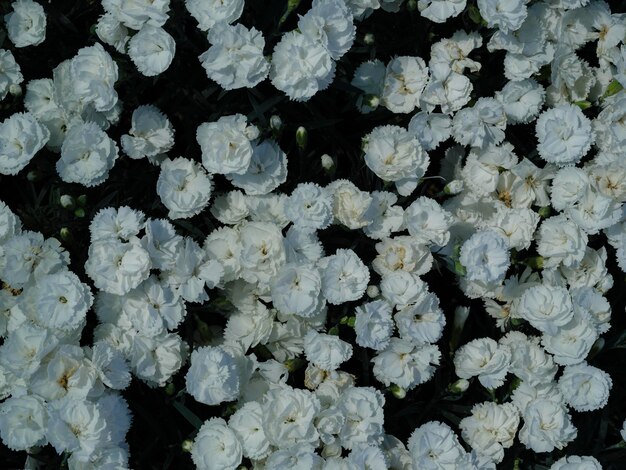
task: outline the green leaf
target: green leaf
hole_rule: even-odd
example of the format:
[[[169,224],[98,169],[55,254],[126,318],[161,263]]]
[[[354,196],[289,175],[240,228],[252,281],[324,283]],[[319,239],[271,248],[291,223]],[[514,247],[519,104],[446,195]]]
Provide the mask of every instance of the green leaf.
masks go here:
[[[174,408],[191,424],[197,429],[200,429],[203,423],[201,419],[190,410],[180,401],[174,401],[173,404]]]

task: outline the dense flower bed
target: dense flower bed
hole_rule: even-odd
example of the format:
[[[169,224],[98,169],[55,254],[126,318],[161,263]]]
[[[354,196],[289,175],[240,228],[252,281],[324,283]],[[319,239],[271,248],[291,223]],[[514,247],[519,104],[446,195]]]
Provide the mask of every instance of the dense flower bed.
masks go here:
[[[254,469],[620,469],[626,454],[625,295],[626,249],[626,3],[597,0],[150,0],[54,1],[17,0],[0,6],[4,21],[0,37],[0,429],[2,468],[137,469],[147,468]]]

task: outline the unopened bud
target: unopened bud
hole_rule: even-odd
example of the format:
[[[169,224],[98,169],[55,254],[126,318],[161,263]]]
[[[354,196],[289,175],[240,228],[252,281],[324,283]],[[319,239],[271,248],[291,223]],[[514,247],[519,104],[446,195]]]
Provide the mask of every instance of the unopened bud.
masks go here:
[[[389,389],[394,396],[395,397],[399,399],[404,399],[406,396],[406,390],[403,388],[393,383]]]
[[[449,385],[448,389],[453,393],[462,393],[466,391],[468,389],[469,385],[469,381],[465,379],[460,379],[455,382]]]
[[[300,150],[304,150],[306,148],[308,141],[308,133],[307,129],[301,126],[296,130],[296,142]]]
[[[183,451],[186,452],[191,452],[193,445],[193,440],[187,439],[183,441],[181,446]]]
[[[86,206],[87,202],[87,196],[83,194],[78,197],[76,201],[77,201],[78,205],[82,206],[82,207]]]
[[[464,184],[462,180],[453,180],[444,187],[444,194],[449,195],[454,195],[458,194],[463,190]]]
[[[85,211],[83,208],[79,208],[74,211],[74,215],[79,218],[84,218],[86,214],[85,215]]]
[[[65,195],[61,195],[60,200],[60,204],[63,208],[67,209],[71,209],[74,207],[75,203],[74,199],[72,196],[63,194]]]
[[[544,206],[540,208],[539,208],[538,212],[539,216],[543,218],[547,218],[550,214],[551,213],[551,209],[550,206]]]
[[[20,85],[16,84],[12,84],[9,88],[9,92],[12,96],[17,97],[21,96],[22,94],[22,88]]]
[[[169,396],[173,396],[175,394],[176,390],[174,384],[170,382],[170,383],[167,384],[164,389],[165,393]]]
[[[375,37],[373,33],[366,33],[364,36],[363,40],[366,45],[373,45],[375,42]]]
[[[27,180],[33,182],[38,180],[40,176],[39,172],[35,170],[32,170],[28,172],[26,176]]]
[[[334,161],[332,157],[326,154],[325,154],[321,156],[321,164],[323,168],[327,171],[331,171],[333,169],[335,165]]]
[[[366,292],[368,296],[369,297],[373,299],[379,296],[380,294],[380,289],[375,285],[369,285],[367,288]]]
[[[60,238],[64,241],[69,241],[73,238],[72,237],[70,230],[66,227],[64,227],[59,230]]]
[[[409,0],[407,3],[407,10],[411,11],[415,11],[417,8],[417,4],[416,0]]]
[[[375,109],[379,106],[380,102],[380,100],[379,96],[372,94],[365,94],[363,98],[363,102],[368,106],[371,108]]]
[[[280,131],[283,125],[282,119],[277,115],[272,115],[270,118],[270,127],[273,131],[277,132]]]

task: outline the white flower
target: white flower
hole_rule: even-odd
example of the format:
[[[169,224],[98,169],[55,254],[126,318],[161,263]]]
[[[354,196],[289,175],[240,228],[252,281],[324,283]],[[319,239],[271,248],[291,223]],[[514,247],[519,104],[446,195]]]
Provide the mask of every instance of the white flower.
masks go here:
[[[500,344],[507,346],[510,350],[512,355],[511,360],[511,367],[510,371],[519,378],[526,384],[534,386],[544,383],[550,383],[553,379],[558,369],[553,360],[551,355],[546,353],[544,349],[539,345],[539,339],[535,337],[527,337],[522,332],[512,331],[499,340]]]
[[[595,457],[589,456],[574,456],[569,456],[563,457],[555,462],[550,468],[549,470],[566,470],[570,469],[591,470],[602,470],[602,467],[600,463]]]
[[[206,252],[191,238],[186,237],[175,254],[175,259],[170,269],[162,274],[162,278],[167,283],[185,300],[189,302],[202,302],[209,299],[208,295],[205,290],[205,287],[212,288],[219,284],[224,271],[220,262],[213,259],[209,259]]]
[[[13,55],[9,50],[0,49],[0,100],[4,99],[10,90],[12,86],[19,85],[24,79],[19,65],[17,64]]]
[[[14,44],[18,48],[34,45],[35,46],[40,44],[44,41],[46,33],[46,17],[44,9],[41,5],[31,0],[16,0],[11,5],[13,11],[5,16],[5,21],[9,38]]]
[[[169,221],[162,219],[149,219],[144,226],[145,234],[141,239],[141,245],[149,254],[153,267],[164,271],[172,268],[176,260],[176,255],[183,240],[181,236],[176,234],[175,229]]]
[[[372,262],[372,266],[375,271],[382,276],[389,274],[394,271],[401,270],[420,275],[427,273],[430,269],[433,262],[433,258],[429,249],[424,245],[418,242],[415,237],[409,236],[397,236],[393,238],[385,238],[379,243],[375,245],[377,256]]]
[[[266,436],[270,443],[276,447],[285,449],[295,445],[317,444],[319,436],[314,424],[314,420],[320,411],[320,403],[317,397],[307,390],[296,389],[286,386],[270,389],[264,396],[262,405],[263,415],[263,427]]]
[[[128,44],[128,53],[131,59],[141,74],[145,76],[152,77],[160,74],[167,70],[171,63],[174,57],[176,46],[173,37],[162,28],[149,25],[144,25],[139,32],[132,37]]]
[[[249,222],[242,226],[240,230],[241,250],[240,260],[242,268],[242,278],[248,282],[257,282],[265,285],[269,284],[271,278],[277,274],[280,268],[284,265],[286,260],[285,249],[282,235],[279,229],[275,224],[267,222]]]
[[[552,286],[541,284],[527,288],[520,298],[515,310],[515,315],[528,321],[541,332],[554,335],[560,327],[570,322],[574,315],[574,310],[568,290],[564,287]]]
[[[452,133],[455,140],[462,145],[470,145],[473,147],[485,147],[490,144],[499,144],[504,139],[507,120],[503,105],[494,98],[479,98],[474,106],[462,109],[454,116],[452,124]]]
[[[511,353],[507,346],[501,346],[494,340],[490,338],[478,338],[464,345],[457,350],[454,357],[454,363],[456,372],[459,377],[466,379],[477,376],[480,383],[485,387],[491,389],[497,388],[504,383],[504,379],[510,368]]]
[[[15,175],[27,165],[37,152],[41,150],[50,138],[50,132],[36,120],[34,115],[30,113],[15,113],[5,120],[0,125],[0,174],[9,175]]]
[[[22,224],[20,220],[3,201],[0,201],[0,243],[4,244],[6,242],[14,236],[22,232]]]
[[[413,115],[409,123],[408,128],[409,132],[414,134],[418,139],[423,149],[427,151],[433,150],[441,143],[447,140],[451,135],[451,120],[449,116],[441,113],[428,113],[423,110]]]
[[[180,157],[173,160],[167,159],[161,164],[161,171],[157,180],[156,191],[162,202],[169,211],[168,216],[173,219],[193,217],[199,213],[208,205],[212,191],[212,180],[199,163]]]
[[[473,281],[477,281],[485,283],[494,283],[502,281],[509,267],[510,263],[507,239],[497,231],[493,230],[481,230],[472,235],[461,247],[459,260],[466,270],[466,279]]]
[[[134,336],[129,355],[129,361],[134,375],[147,383],[151,387],[163,387],[170,378],[178,371],[185,361],[187,354],[187,345],[178,335],[171,333],[163,333],[161,336],[150,338],[138,334]]]
[[[400,309],[408,305],[413,304],[421,300],[427,292],[427,286],[417,274],[411,273],[401,270],[396,270],[382,277],[380,285],[381,296]]]
[[[543,266],[547,268],[562,265],[568,267],[576,266],[583,259],[588,239],[587,234],[583,231],[573,222],[564,215],[557,215],[544,220],[541,225],[536,236],[537,244],[537,251],[543,258]]]
[[[23,323],[9,334],[0,348],[0,364],[17,376],[15,377],[27,379],[38,369],[44,357],[54,349],[58,343],[58,340],[49,330],[34,326],[29,323]]]
[[[540,398],[531,401],[522,413],[524,424],[520,430],[518,435],[520,442],[530,449],[536,452],[551,452],[555,449],[562,449],[577,436],[577,431],[571,422],[571,419],[564,405],[550,400]]]
[[[139,210],[134,210],[127,206],[122,206],[117,209],[112,207],[105,208],[98,211],[92,220],[89,227],[92,242],[98,240],[113,238],[117,238],[124,241],[129,241],[139,234],[144,227],[144,222],[145,214]]]
[[[464,440],[469,443],[476,452],[494,462],[499,463],[504,459],[504,449],[512,447],[520,421],[519,412],[513,403],[498,404],[491,402],[485,402],[473,406],[471,416],[462,419],[459,425]]]
[[[394,337],[386,348],[373,358],[373,372],[376,378],[386,386],[394,384],[406,390],[411,390],[417,386],[431,379],[440,363],[441,353],[436,345],[428,344],[418,345],[411,341]]]
[[[582,197],[591,183],[589,176],[584,169],[571,166],[567,166],[558,170],[555,175],[552,181],[551,192],[551,198],[552,206],[557,210],[563,210],[576,204]]]
[[[354,449],[363,445],[377,445],[383,440],[384,409],[385,399],[381,392],[372,387],[350,387],[342,393],[337,406],[345,417],[345,421],[339,433],[339,438],[343,447],[347,449]]]
[[[44,400],[36,396],[26,395],[16,397],[12,397],[3,402],[0,406],[0,435],[4,444],[11,449],[15,451],[20,450],[27,450],[32,447],[44,445],[47,440],[45,435],[46,431],[48,418]]]
[[[356,28],[353,23],[353,19],[351,14],[346,6],[346,3],[340,0],[315,0],[310,10],[303,16],[301,16],[298,22],[298,29],[313,41],[321,44],[326,48],[333,59],[338,61],[350,48],[354,40],[356,32]]]
[[[114,89],[114,85],[118,78],[118,68],[116,63],[100,44],[96,42],[94,46],[86,47],[79,50],[69,64],[69,76],[71,85],[75,94],[74,99],[83,100],[83,104],[92,103],[96,111],[109,111],[118,103],[118,96]]]
[[[271,289],[272,301],[275,308],[284,314],[293,314],[308,318],[313,316],[320,312],[325,303],[324,297],[321,293],[322,282],[318,269],[312,265],[308,264],[291,263],[283,266],[277,274],[271,279]]]
[[[499,207],[497,212],[494,217],[488,224],[494,228],[499,230],[508,240],[509,247],[519,250],[528,249],[533,241],[533,235],[539,222],[540,218],[538,214],[529,208],[515,208]]]
[[[86,314],[93,302],[93,297],[88,286],[82,283],[76,275],[69,271],[61,271],[56,273],[43,276],[37,281],[38,287],[35,297],[35,318],[39,324],[51,329],[70,330],[81,326]]]
[[[333,199],[333,215],[338,222],[353,230],[367,226],[372,222],[371,213],[370,209],[372,205],[373,199],[369,193],[362,191],[351,182],[343,179],[332,181],[326,188],[328,193],[332,195]]]
[[[75,124],[68,130],[61,149],[61,156],[56,165],[57,171],[63,181],[83,184],[88,187],[99,185],[107,179],[109,172],[113,167],[118,155],[118,148],[114,141],[93,121],[80,124]]]
[[[195,349],[191,355],[191,365],[185,377],[187,391],[199,402],[210,405],[217,405],[223,402],[236,400],[239,395],[240,389],[240,381],[237,360],[226,350],[219,347],[207,347]]]
[[[532,79],[517,81],[509,81],[503,88],[503,89],[495,94],[496,99],[502,103],[507,117],[507,121],[512,124],[523,123],[527,123],[534,119],[539,112],[543,104],[545,96],[545,91],[541,85]]]
[[[130,38],[128,28],[124,25],[111,13],[107,12],[99,18],[96,27],[96,33],[99,39],[106,44],[113,46],[119,53],[125,53],[127,43]]]
[[[428,155],[423,150],[417,139],[405,129],[398,126],[387,125],[376,128],[364,138],[364,158],[367,165],[376,175],[385,181],[395,181],[400,194],[407,195],[411,192],[405,193],[401,186],[407,179],[414,183],[413,189],[418,181],[425,173],[429,163]]]
[[[259,402],[255,401],[248,401],[231,416],[228,423],[229,427],[234,431],[242,445],[243,455],[248,458],[255,460],[263,459],[270,451],[270,444],[265,435],[263,428],[263,411]]]
[[[444,23],[449,18],[459,15],[465,8],[467,0],[418,0],[417,6],[421,15],[431,21],[438,23]]]
[[[603,408],[607,404],[612,386],[612,381],[610,376],[606,372],[585,363],[574,365],[568,365],[563,369],[563,373],[559,379],[558,386],[563,396],[566,403],[576,411],[591,411]]]
[[[159,109],[152,105],[142,105],[133,110],[130,133],[121,136],[121,145],[124,152],[130,157],[134,159],[144,158],[144,156],[153,157],[167,152],[174,146],[174,130],[170,121]]]
[[[434,421],[430,421],[415,429],[409,438],[407,446],[413,463],[413,468],[423,468],[427,470],[451,470],[458,469],[463,463],[465,459],[466,453],[453,430],[446,424]]]
[[[230,227],[224,226],[217,229],[210,233],[205,240],[203,247],[209,259],[216,260],[221,264],[224,270],[223,281],[228,282],[234,280],[239,277],[241,270],[240,258],[241,248],[238,231]]]
[[[252,154],[250,162],[245,172],[241,174],[234,173],[228,173],[227,176],[233,185],[244,190],[247,195],[263,195],[268,194],[274,190],[287,179],[287,154],[281,149],[276,141],[270,139],[259,142],[252,143]]]
[[[527,10],[526,6],[527,0],[478,0],[478,6],[481,16],[486,20],[488,27],[497,27],[500,31],[505,32],[514,31],[519,29],[527,16]]]
[[[445,317],[439,305],[439,299],[434,293],[426,292],[415,304],[409,305],[400,310],[394,317],[400,336],[414,344],[435,343],[441,338],[446,321]]]
[[[539,143],[537,148],[540,156],[548,162],[563,166],[577,163],[590,149],[594,138],[590,121],[578,106],[571,104],[565,104],[543,112],[536,121],[536,132]]]
[[[333,218],[332,207],[332,199],[326,190],[313,183],[299,183],[285,203],[285,214],[298,230],[307,231],[313,231],[327,228],[330,224]]]
[[[366,290],[370,277],[369,270],[355,252],[349,249],[338,249],[335,254],[321,259],[319,265],[321,271],[322,287],[322,291],[328,302],[333,305],[337,305],[345,302],[357,300],[362,297]]]
[[[304,351],[307,361],[320,368],[326,371],[334,371],[344,362],[348,360],[352,355],[352,346],[348,343],[341,340],[338,336],[319,333],[311,328],[304,337]]]
[[[317,454],[312,446],[299,446],[295,445],[288,448],[280,449],[275,451],[269,455],[265,462],[265,468],[276,470],[289,470],[295,468],[304,468],[314,470],[321,470],[323,459]]]
[[[557,364],[564,365],[578,364],[586,358],[598,336],[596,329],[586,314],[580,313],[575,311],[574,317],[565,325],[559,328],[555,335],[544,334],[542,338],[542,344],[546,350],[554,356],[554,360]]]
[[[106,437],[106,422],[104,417],[100,412],[99,407],[94,403],[85,399],[78,399],[67,396],[53,402],[49,406],[49,415],[48,426],[46,430],[47,438],[58,453],[81,451],[89,455],[104,444]]]
[[[324,46],[304,34],[295,31],[291,31],[282,35],[281,39],[275,47],[273,52],[270,73],[272,84],[278,89],[286,93],[289,98],[296,101],[306,101],[319,91],[327,88],[332,81],[335,71],[335,65],[331,56]]]
[[[244,6],[244,0],[230,0],[225,2],[221,0],[185,0],[185,5],[190,14],[199,22],[198,26],[202,31],[206,31],[213,27],[219,23],[223,23],[230,24],[237,20],[242,14]]]
[[[421,57],[401,56],[393,58],[388,64],[383,84],[382,99],[382,103],[386,108],[395,113],[409,113],[419,106],[419,100],[428,80],[428,68]]]
[[[222,418],[211,418],[201,426],[195,438],[191,451],[191,457],[198,470],[234,470],[238,467],[242,460],[242,445],[235,433]]]
[[[104,10],[108,13],[112,14],[116,19],[127,27],[136,30],[140,30],[146,24],[154,26],[162,26],[167,21],[170,0],[134,0],[130,1],[124,0],[102,0]]]
[[[409,207],[404,211],[404,222],[411,236],[416,238],[421,243],[443,246],[448,243],[450,236],[449,229],[454,220],[452,214],[445,210],[433,199],[422,196],[413,201]]]
[[[394,324],[392,318],[392,306],[386,300],[377,300],[363,304],[356,308],[356,314],[355,321],[356,343],[361,346],[371,348],[379,351],[385,349],[389,343],[394,328]]]
[[[248,29],[240,23],[233,26],[224,23],[218,23],[208,32],[208,40],[212,44],[210,48],[198,57],[208,76],[226,90],[230,90],[242,88],[252,88],[264,80],[268,76],[270,65],[262,53],[265,46],[265,40],[261,32],[254,28]]]
[[[148,278],[151,265],[149,254],[137,243],[124,243],[116,239],[98,240],[89,246],[89,256],[85,266],[86,273],[91,278],[98,289],[117,295],[124,295]]]

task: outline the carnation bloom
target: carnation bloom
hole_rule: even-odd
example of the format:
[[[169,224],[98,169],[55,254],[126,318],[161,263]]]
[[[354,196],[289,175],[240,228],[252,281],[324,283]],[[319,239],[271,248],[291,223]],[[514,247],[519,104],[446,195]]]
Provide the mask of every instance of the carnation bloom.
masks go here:
[[[237,20],[242,14],[244,6],[244,0],[233,0],[225,2],[221,0],[185,0],[185,5],[190,14],[198,21],[198,26],[202,31],[206,31],[213,27],[217,24],[222,23],[230,24]]]
[[[350,387],[339,397],[338,408],[345,417],[345,421],[339,433],[339,438],[343,447],[347,449],[354,449],[363,445],[375,445],[381,442],[383,438],[383,429],[384,419],[383,408],[386,400],[381,392],[372,387]]]
[[[548,162],[563,166],[577,163],[590,150],[593,139],[593,134],[590,120],[586,117],[578,106],[571,104],[566,104],[544,111],[536,121],[536,132],[539,143],[537,148],[540,156]]]
[[[417,186],[417,181],[424,175],[429,163],[428,155],[424,152],[416,138],[402,127],[388,125],[377,127],[364,138],[364,158],[367,165],[377,176],[386,181],[395,181],[400,194],[407,195],[412,191],[403,191],[403,185],[410,181],[413,189]]]
[[[482,230],[474,234],[462,245],[459,260],[466,270],[466,277],[468,280],[489,283],[499,282],[503,279],[510,264],[507,239],[495,230]]]
[[[17,64],[13,55],[9,50],[0,49],[0,100],[4,99],[13,85],[19,85],[24,79],[19,65]]]
[[[114,85],[118,78],[118,68],[115,62],[100,44],[96,42],[95,46],[86,47],[79,50],[76,55],[69,63],[69,75],[76,99],[80,99],[87,103],[92,103],[96,111],[109,111],[117,104],[118,96],[114,89]]]
[[[566,325],[574,317],[574,311],[570,295],[567,289],[563,287],[551,286],[541,284],[527,288],[520,298],[515,309],[515,315],[530,322],[531,325],[545,333],[554,334],[558,331],[559,327]]]
[[[63,181],[79,183],[89,187],[98,185],[105,181],[118,156],[118,148],[114,141],[94,122],[88,122],[81,124],[75,124],[68,130],[61,149],[61,156],[56,165],[58,173]]]
[[[270,76],[273,86],[286,93],[289,98],[296,101],[306,101],[319,91],[327,88],[332,81],[335,71],[335,65],[331,56],[324,46],[304,34],[293,31],[284,34],[279,42],[275,47],[272,57]]]
[[[329,304],[337,305],[344,302],[357,300],[364,294],[368,284],[370,276],[368,269],[358,256],[352,250],[346,249],[338,249],[335,254],[322,259],[319,263],[322,274],[322,291]]]
[[[248,458],[257,460],[265,457],[270,451],[270,444],[263,429],[263,412],[261,404],[256,401],[247,401],[244,405],[235,412],[230,418],[228,424],[230,428],[234,431],[242,445],[243,455]]]
[[[460,467],[465,459],[466,453],[453,430],[448,425],[434,421],[430,421],[415,429],[409,438],[407,446],[409,451],[414,468],[437,469],[452,469]]]
[[[142,105],[133,110],[130,133],[121,137],[121,145],[124,152],[131,158],[136,159],[146,157],[154,157],[167,152],[173,147],[174,141],[174,130],[170,121],[159,109],[152,105]]]
[[[323,370],[330,371],[336,370],[341,364],[349,359],[352,355],[352,346],[339,338],[338,336],[319,333],[311,328],[304,337],[304,352],[307,359],[310,363]]]
[[[443,246],[448,243],[450,236],[449,229],[454,220],[452,214],[442,208],[436,200],[421,196],[414,201],[407,208],[404,213],[404,222],[411,236],[415,237],[419,242]]]
[[[334,60],[340,59],[351,47],[356,34],[356,28],[353,22],[352,16],[345,3],[340,0],[315,0],[311,8],[305,15],[300,17],[298,27],[300,31],[314,41],[323,45]]]
[[[285,314],[295,314],[306,318],[314,316],[321,310],[325,303],[324,298],[321,293],[322,282],[318,269],[309,264],[292,263],[284,266],[278,272],[271,280],[271,292],[273,304],[276,309]]]
[[[584,256],[588,238],[587,234],[583,231],[573,222],[564,215],[557,215],[544,220],[538,230],[537,243],[537,251],[543,258],[543,266],[547,268],[562,265],[566,267],[570,267],[578,265]]]
[[[141,74],[150,77],[158,75],[165,71],[170,65],[174,57],[176,45],[173,37],[162,28],[149,25],[144,25],[139,32],[130,39],[128,46],[128,53],[131,59]]]
[[[228,173],[228,177],[233,185],[244,190],[247,195],[263,195],[268,194],[274,190],[287,179],[287,154],[281,149],[276,141],[270,139],[252,144],[252,154],[249,165],[244,173],[239,174],[234,172]]]
[[[427,381],[433,376],[440,362],[441,354],[437,346],[430,344],[417,345],[408,339],[392,338],[390,344],[373,359],[373,373],[378,380],[387,386],[394,384],[406,390],[410,390]]]
[[[222,418],[211,418],[201,426],[195,438],[191,451],[191,457],[198,470],[234,470],[241,463],[242,457],[242,445],[235,433]]]
[[[285,204],[285,214],[298,230],[311,231],[327,228],[330,224],[332,220],[332,199],[326,190],[313,183],[300,183],[294,190]]]
[[[198,58],[206,72],[208,77],[217,82],[223,89],[230,90],[244,88],[252,88],[264,80],[268,75],[270,66],[268,61],[263,55],[263,50],[265,46],[265,40],[261,32],[254,28],[248,29],[240,23],[233,26],[224,23],[218,23],[208,32],[208,39],[212,46]]]
[[[359,346],[371,348],[379,351],[385,348],[389,343],[394,328],[394,324],[391,316],[392,308],[391,304],[384,300],[375,300],[375,301],[363,304],[356,308],[355,322],[356,342]]]
[[[477,376],[481,384],[487,388],[496,388],[500,386],[504,383],[504,379],[510,368],[511,352],[506,346],[501,346],[494,340],[490,338],[478,338],[464,345],[457,350],[454,357],[454,363],[456,372],[459,377],[466,379]]]
[[[212,179],[205,171],[200,164],[191,160],[180,157],[173,160],[167,159],[162,163],[156,189],[161,201],[169,211],[168,216],[173,219],[191,217],[199,213],[208,205],[212,190]]]
[[[9,175],[15,175],[27,165],[37,152],[41,150],[50,138],[50,132],[36,120],[34,115],[30,113],[17,113],[12,115],[0,124],[0,174]]]
[[[12,397],[3,402],[0,406],[0,435],[4,444],[14,451],[21,450],[27,450],[32,447],[45,444],[47,440],[45,436],[48,418],[44,400],[36,396],[28,395],[24,395],[19,397]]]
[[[542,398],[531,401],[522,413],[524,424],[520,430],[518,435],[520,442],[530,449],[536,452],[551,452],[555,449],[562,449],[577,436],[577,431],[571,422],[571,418],[563,404]]]
[[[607,404],[612,386],[612,379],[606,372],[582,362],[581,364],[566,366],[558,382],[558,386],[563,396],[566,403],[576,411],[591,411],[603,408]]]
[[[409,113],[419,106],[419,100],[428,80],[428,68],[423,60],[419,57],[402,56],[393,58],[388,64],[383,84],[382,99],[382,104],[391,111],[395,113]]]
[[[240,395],[240,381],[236,358],[224,349],[219,347],[207,347],[199,348],[193,351],[191,357],[191,365],[186,375],[186,389],[197,401],[210,405],[217,405],[226,401],[233,401]]]
[[[507,121],[504,108],[500,102],[493,98],[479,98],[474,106],[462,109],[454,116],[452,126],[452,133],[456,141],[463,145],[470,145],[474,147],[484,147],[490,144],[499,144],[505,137],[504,131]]]
[[[43,7],[39,4],[32,0],[15,0],[11,6],[14,11],[4,16],[9,38],[14,44],[18,48],[34,45],[35,46],[40,44],[44,41],[46,33],[46,15]]]

